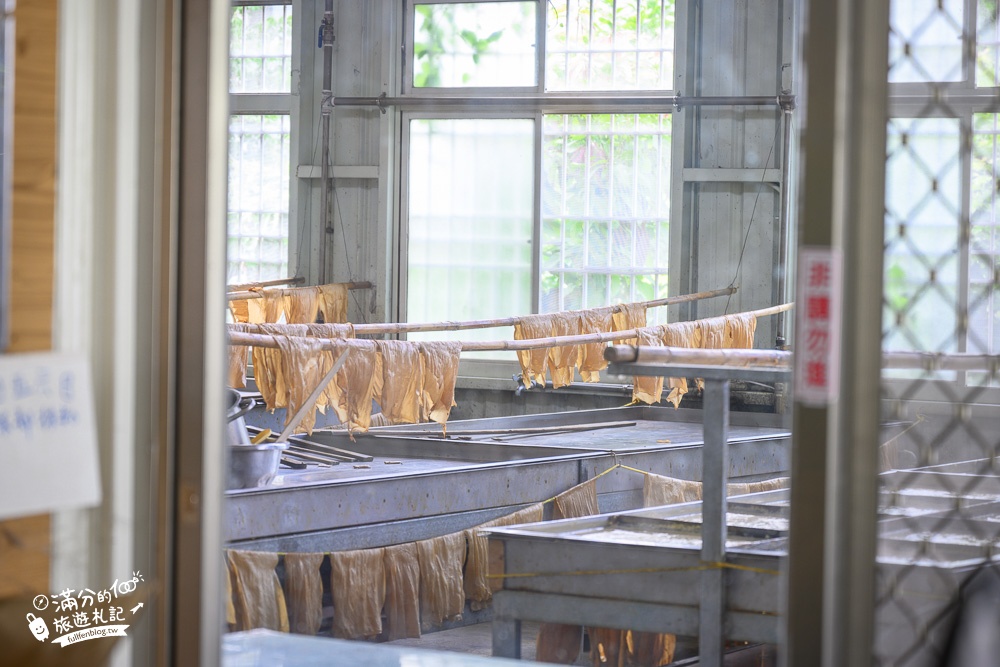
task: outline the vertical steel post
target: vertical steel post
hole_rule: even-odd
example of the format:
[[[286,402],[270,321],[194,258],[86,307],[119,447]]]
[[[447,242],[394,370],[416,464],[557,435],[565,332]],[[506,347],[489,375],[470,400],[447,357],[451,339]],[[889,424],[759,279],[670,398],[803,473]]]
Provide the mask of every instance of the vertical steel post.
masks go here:
[[[492,656],[514,659],[521,659],[521,621],[516,619],[494,618],[492,622]]]
[[[722,563],[726,559],[727,511],[728,444],[730,384],[728,380],[706,379],[703,397],[704,442],[702,453],[702,562],[707,563]],[[702,594],[699,615],[699,664],[706,667],[722,667],[725,632],[725,569],[707,569],[701,573]]]
[[[782,665],[822,665],[869,664],[872,659],[874,628],[874,573],[877,497],[877,471],[884,196],[888,26],[889,0],[829,0],[803,3],[804,94],[799,96],[803,110],[798,117],[800,134],[799,240],[802,246],[840,250],[845,268],[839,285],[842,317],[832,325],[839,330],[839,387],[826,404],[806,405],[796,400],[793,415],[791,470],[792,477],[788,572],[784,613]]]
[[[877,529],[883,273],[889,22],[889,0],[849,0],[841,10],[837,57],[843,64],[837,78],[837,144],[835,192],[841,195],[834,203],[834,244],[843,254],[841,345],[841,385],[831,413],[830,439],[833,446],[829,461],[828,522],[824,592],[829,617],[824,627],[823,667],[866,664],[872,661],[875,623],[875,568]]]
[[[320,284],[327,282],[327,247],[333,237],[328,235],[332,229],[332,192],[330,176],[331,149],[332,75],[332,65],[334,34],[333,0],[325,0],[324,16],[321,28],[321,37],[323,52],[323,74],[321,104],[321,180],[322,196],[320,250],[319,254],[320,262],[318,273]]]
[[[791,209],[790,192],[791,165],[790,155],[792,143],[791,131],[792,123],[792,109],[782,107],[781,120],[783,124],[782,133],[782,156],[780,204],[778,243],[778,273],[776,280],[775,292],[776,296],[775,303],[786,303],[790,300],[788,293],[789,261],[789,248],[791,239],[789,221],[789,213]],[[787,341],[789,332],[787,313],[781,313],[776,316],[775,331],[775,339],[781,338]]]

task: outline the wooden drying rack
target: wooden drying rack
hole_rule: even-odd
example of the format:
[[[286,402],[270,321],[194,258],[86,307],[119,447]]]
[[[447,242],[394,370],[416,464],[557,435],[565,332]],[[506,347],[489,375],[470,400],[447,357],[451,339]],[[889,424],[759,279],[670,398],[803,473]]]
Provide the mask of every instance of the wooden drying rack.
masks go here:
[[[262,292],[256,289],[252,290],[248,290],[227,292],[227,301],[254,299],[262,298]],[[304,281],[300,278],[263,282],[250,285],[240,285],[232,287],[249,287],[253,288],[279,285]],[[373,286],[371,282],[365,281],[361,282],[338,283],[345,286],[349,290],[358,290],[371,289]],[[308,289],[308,287],[292,288],[290,289]]]
[[[522,318],[517,316],[504,318],[462,321],[449,321],[430,323],[388,323],[352,324],[355,335],[395,334],[419,332],[451,331],[512,326],[516,325]],[[648,308],[672,305],[733,294],[738,290],[735,286],[721,289],[664,298],[636,303]],[[244,333],[263,333],[261,330],[253,331],[254,327],[259,325],[241,323],[238,330]],[[237,327],[230,325],[231,329]]]
[[[553,347],[618,341],[638,337],[637,329],[620,331],[519,340],[461,342],[462,351],[520,351]],[[278,344],[275,336],[268,334],[260,334],[229,330],[229,341],[231,345],[277,348]],[[320,341],[324,350],[342,350],[344,345],[357,345],[365,342],[358,339],[333,339],[311,338]],[[776,306],[732,315],[753,315],[758,318],[777,314],[790,310],[795,303],[789,303]],[[718,354],[718,361],[705,363],[725,363],[724,355]],[[708,353],[732,352],[726,350],[703,350]],[[683,348],[663,348],[683,350]]]

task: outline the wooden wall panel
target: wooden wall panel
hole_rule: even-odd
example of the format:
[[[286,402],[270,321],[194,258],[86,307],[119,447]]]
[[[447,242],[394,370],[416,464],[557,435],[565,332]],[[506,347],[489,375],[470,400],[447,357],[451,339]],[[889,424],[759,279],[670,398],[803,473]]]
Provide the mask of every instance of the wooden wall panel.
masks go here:
[[[57,0],[21,0],[14,9],[15,37],[13,52],[14,81],[13,98],[13,134],[8,145],[13,152],[12,185],[12,251],[10,311],[10,352],[45,350],[51,348],[53,308],[57,122]],[[0,522],[0,598],[49,592],[50,542],[50,516],[41,515]]]

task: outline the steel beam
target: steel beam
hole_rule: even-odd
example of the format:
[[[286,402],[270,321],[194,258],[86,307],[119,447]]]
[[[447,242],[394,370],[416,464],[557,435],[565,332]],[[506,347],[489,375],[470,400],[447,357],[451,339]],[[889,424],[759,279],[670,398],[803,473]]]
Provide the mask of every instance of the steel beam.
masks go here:
[[[727,528],[726,517],[727,495],[726,489],[728,469],[729,380],[706,379],[704,390],[704,421],[705,443],[702,449],[703,462],[702,499],[702,561],[706,563],[725,562]],[[725,636],[725,569],[709,569],[701,573],[702,594],[699,615],[699,663],[708,667],[722,667]]]

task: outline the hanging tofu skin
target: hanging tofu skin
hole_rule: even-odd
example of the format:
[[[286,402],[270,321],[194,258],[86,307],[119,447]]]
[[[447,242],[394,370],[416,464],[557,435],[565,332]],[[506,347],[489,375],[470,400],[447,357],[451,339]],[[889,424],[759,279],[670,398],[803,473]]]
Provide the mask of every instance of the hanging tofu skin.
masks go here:
[[[385,600],[384,549],[370,549],[336,552],[330,554],[331,571],[330,576],[330,587],[334,604],[333,637],[345,639],[359,639],[373,637],[382,632],[381,614]]]
[[[383,414],[393,424],[420,422],[422,405],[421,390],[424,384],[424,367],[419,347],[415,342],[392,340],[375,342],[382,359],[382,388],[380,404]]]
[[[499,518],[494,521],[496,527],[510,526],[543,521],[544,507],[543,503],[537,503],[516,512]],[[488,541],[488,565],[487,569],[489,574],[502,575],[505,569],[503,548],[499,542]],[[494,593],[503,588],[503,580],[500,576],[494,577],[487,576],[487,580],[490,591]]]
[[[555,497],[553,511],[553,519],[576,518],[594,515],[599,513],[596,491],[596,479],[592,479],[586,482],[577,485]]]
[[[264,323],[277,323],[284,313],[284,290],[262,290],[260,299],[263,303]]]
[[[319,338],[336,339],[348,339],[355,338],[355,332],[353,324],[321,324],[311,324],[307,326],[307,335]]]
[[[350,352],[341,370],[337,373],[330,389],[332,396],[331,404],[339,420],[346,425],[349,431],[367,431],[371,422],[372,401],[375,396],[381,393],[382,376],[381,359],[373,340],[355,340],[342,343],[344,348],[334,349],[333,358],[338,358],[343,350],[349,346]]]
[[[587,632],[590,638],[592,666],[597,667],[604,667],[608,666],[623,667],[626,653],[626,630],[607,628],[592,628],[588,627]]]
[[[535,660],[540,662],[569,665],[577,661],[581,648],[583,630],[582,626],[546,622],[542,622],[536,640],[536,653]]]
[[[245,323],[249,322],[249,308],[247,299],[242,299],[238,300],[232,300],[228,301],[229,309],[235,323]]]
[[[474,611],[484,608],[492,598],[492,593],[487,576],[489,572],[489,542],[485,530],[497,525],[495,520],[464,531],[467,544],[467,556],[463,579],[464,596],[470,601],[470,607]]]
[[[439,626],[446,620],[457,620],[461,617],[465,601],[462,572],[465,559],[466,540],[463,531],[417,542],[418,556],[420,568],[421,630],[428,631]]]
[[[251,349],[254,368],[254,379],[268,409],[272,411],[277,408],[287,407],[288,398],[287,387],[282,370],[282,356],[279,349],[256,346]],[[275,339],[288,335],[293,336],[306,336],[306,330],[304,325],[278,325],[265,323],[258,325],[259,332],[264,335],[270,335]]]
[[[273,412],[276,408],[287,406],[287,393],[281,367],[281,354],[279,349],[257,346],[253,346],[252,353],[254,380],[267,408]],[[270,327],[266,325],[261,325],[262,334],[271,334],[273,338],[277,339],[278,335],[269,331]]]
[[[652,507],[701,500],[702,496],[702,483],[647,473],[645,477],[643,491],[643,503],[645,507]],[[790,478],[785,477],[747,483],[727,483],[727,496],[741,495],[787,488]]]
[[[264,302],[262,298],[256,298],[247,300],[247,307],[248,317],[247,322],[253,324],[261,324],[267,322],[264,307]]]
[[[676,645],[676,635],[650,632],[628,631],[626,638],[627,649],[624,662],[627,667],[663,667],[673,662]]]
[[[607,362],[604,356],[604,352],[607,347],[608,343],[590,343],[579,346],[578,366],[581,378],[584,382],[600,382],[600,376],[599,371],[607,368]],[[579,311],[580,334],[606,333],[612,331],[612,307]]]
[[[790,477],[781,477],[767,480],[745,483],[729,483],[727,486],[727,495],[730,496],[784,489],[789,487]]]
[[[308,400],[310,395],[322,380],[329,368],[329,356],[323,349],[323,340],[303,337],[290,338],[286,337],[275,337],[281,353],[282,371],[288,394],[285,425],[287,426]],[[316,407],[314,403],[300,421],[297,429],[311,434],[315,423]]]
[[[248,346],[239,346],[229,345],[227,350],[228,356],[228,360],[227,385],[232,388],[246,388],[246,369],[249,351]]]
[[[661,339],[663,344],[669,347],[696,348],[700,347],[700,329],[695,322],[680,322],[666,325],[662,327],[663,334]],[[663,386],[668,392],[666,400],[671,403],[677,408],[682,398],[689,390],[686,378],[667,378]]]
[[[445,427],[452,408],[455,404],[455,388],[457,380],[461,350],[461,343],[456,341],[417,342],[423,365],[422,408],[422,419],[433,421]]]
[[[645,475],[643,490],[643,507],[652,507],[701,500],[702,484],[698,482],[678,479],[649,473]]]
[[[558,388],[572,384],[579,356],[579,346],[571,345],[569,346],[554,346],[548,349],[548,365],[554,388]],[[580,318],[576,313],[560,312],[551,315],[551,336],[558,336],[578,335],[580,331]]]
[[[386,583],[385,604],[385,636],[389,642],[400,638],[420,638],[419,588],[420,570],[416,542],[384,547],[384,567]]]
[[[645,305],[639,304],[621,304],[613,308],[612,323],[612,331],[624,331],[646,327],[647,323],[646,316],[646,309]],[[635,344],[634,339],[623,341],[628,344]]]
[[[745,314],[737,314],[726,316],[725,347],[733,349],[753,349],[756,326],[756,316],[751,313]]]
[[[648,404],[658,403],[662,397],[664,382],[664,378],[660,376],[635,376],[633,380],[633,401],[641,401]],[[645,327],[637,330],[637,343],[641,346],[648,346],[661,347],[662,332],[660,327]]]
[[[236,614],[233,596],[232,573],[228,559],[224,555],[225,580],[224,578],[225,587],[226,621],[230,628],[234,628],[237,622]]]
[[[724,349],[726,346],[727,317],[714,317],[696,321],[699,327],[701,336],[701,347],[704,349]]]
[[[329,284],[318,286],[319,302],[319,311],[323,318],[323,322],[330,324],[347,322],[348,298],[348,290],[346,284]]]
[[[522,382],[526,388],[530,388],[532,381],[544,385],[546,381],[546,373],[548,361],[548,349],[539,349],[518,351],[517,355],[522,371]],[[533,315],[520,318],[518,322],[514,327],[514,340],[523,340],[550,337],[552,330],[552,315]]]
[[[255,552],[229,550],[227,554],[233,572],[236,604],[237,630],[248,630],[260,628],[288,632],[289,628],[288,619],[284,596],[275,569],[278,562],[278,554],[271,552]]]
[[[283,305],[286,321],[291,324],[299,323],[304,324],[310,324],[315,323],[320,304],[320,295],[317,287],[306,287],[304,288],[294,288],[283,290]]]
[[[297,634],[314,635],[318,633],[321,624],[323,612],[322,600],[323,590],[320,568],[325,555],[321,553],[289,553],[284,556],[285,576],[285,594],[288,610],[290,632]]]

